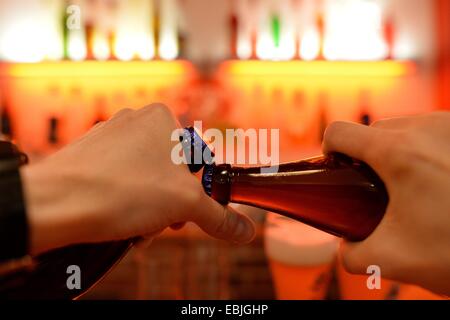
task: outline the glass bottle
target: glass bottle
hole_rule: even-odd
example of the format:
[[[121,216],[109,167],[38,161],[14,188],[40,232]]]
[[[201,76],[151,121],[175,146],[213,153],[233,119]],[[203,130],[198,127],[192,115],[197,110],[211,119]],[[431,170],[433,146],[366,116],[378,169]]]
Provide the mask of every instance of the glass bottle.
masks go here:
[[[269,172],[261,167],[233,167],[228,164],[208,165],[205,169],[203,175],[203,184],[206,191],[211,197],[223,204],[230,202],[239,203],[258,207],[290,217],[327,232],[354,241],[364,240],[374,230],[383,217],[388,201],[388,196],[383,183],[375,173],[367,164],[338,153],[279,165],[277,172]]]

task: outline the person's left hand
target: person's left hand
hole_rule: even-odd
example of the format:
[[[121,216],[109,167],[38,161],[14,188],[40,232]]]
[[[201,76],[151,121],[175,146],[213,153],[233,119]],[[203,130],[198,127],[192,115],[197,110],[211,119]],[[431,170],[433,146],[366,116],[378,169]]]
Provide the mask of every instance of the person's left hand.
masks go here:
[[[180,227],[184,221],[193,221],[213,237],[240,243],[250,241],[254,235],[254,226],[250,219],[228,207],[223,206],[207,196],[197,178],[191,174],[185,164],[175,165],[171,158],[171,150],[177,142],[171,140],[171,134],[177,127],[176,121],[167,107],[158,104],[145,107],[137,111],[126,109],[120,111],[109,120],[94,127],[86,135],[39,163],[24,167],[21,171],[23,179],[31,237],[31,252],[35,254],[54,248],[76,243],[96,242],[139,237],[152,237],[169,226]]]

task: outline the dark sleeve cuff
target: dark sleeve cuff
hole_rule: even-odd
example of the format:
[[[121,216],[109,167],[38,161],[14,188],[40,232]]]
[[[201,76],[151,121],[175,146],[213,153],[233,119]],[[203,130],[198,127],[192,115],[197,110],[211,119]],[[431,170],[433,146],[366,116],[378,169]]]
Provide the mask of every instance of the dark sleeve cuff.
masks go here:
[[[29,234],[25,205],[19,168],[19,162],[17,158],[10,158],[8,159],[0,159],[1,166],[0,175],[0,263],[13,259],[22,258],[28,254]]]

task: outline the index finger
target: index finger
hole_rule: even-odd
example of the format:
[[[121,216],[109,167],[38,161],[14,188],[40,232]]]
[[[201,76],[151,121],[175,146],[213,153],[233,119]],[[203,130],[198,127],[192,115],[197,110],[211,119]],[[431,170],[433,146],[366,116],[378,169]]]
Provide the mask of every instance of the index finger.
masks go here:
[[[376,170],[378,168],[379,160],[382,156],[379,151],[380,150],[379,146],[385,143],[389,143],[388,138],[384,130],[355,123],[339,121],[329,125],[325,131],[322,148],[324,153],[339,152],[354,158],[365,162]]]

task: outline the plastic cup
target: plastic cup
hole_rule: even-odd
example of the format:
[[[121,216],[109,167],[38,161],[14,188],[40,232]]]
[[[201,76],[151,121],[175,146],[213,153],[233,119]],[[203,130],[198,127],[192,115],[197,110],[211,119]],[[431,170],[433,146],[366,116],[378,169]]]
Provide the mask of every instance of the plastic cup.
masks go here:
[[[335,260],[338,242],[336,237],[323,232],[296,221],[270,212],[267,217],[265,232],[265,249],[269,262],[277,299],[286,300],[318,300],[326,298],[331,278],[334,260]]]

